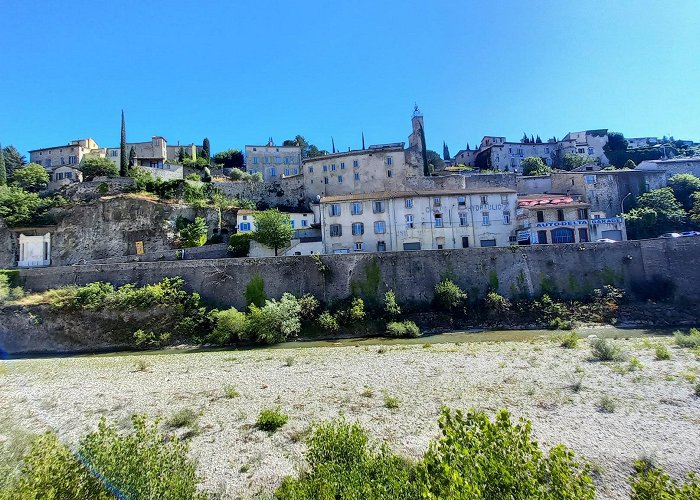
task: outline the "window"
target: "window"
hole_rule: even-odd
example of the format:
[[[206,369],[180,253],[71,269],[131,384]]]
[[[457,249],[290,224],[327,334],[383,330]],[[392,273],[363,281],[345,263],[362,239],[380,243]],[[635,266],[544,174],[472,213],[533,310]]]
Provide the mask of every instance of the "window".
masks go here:
[[[458,196],[457,200],[458,202],[458,207],[466,207],[466,197],[464,196]]]
[[[588,155],[593,155],[594,153],[594,149],[591,147],[589,147],[588,150]]]
[[[510,211],[503,211],[503,224],[508,225],[510,224]]]
[[[290,174],[290,170],[289,168],[285,168],[284,170],[284,174],[285,176],[289,176]]]
[[[301,226],[303,227],[307,227],[308,225],[308,221],[306,219],[302,219],[301,222]]]
[[[258,159],[259,161],[258,157],[253,157],[253,164],[258,164]]]
[[[329,184],[329,180],[328,177],[324,177],[324,184]]]
[[[374,224],[374,230],[375,234],[385,234],[386,230],[386,225],[384,221],[376,221]]]
[[[390,156],[389,155],[386,159],[386,164],[388,165],[392,165],[392,157]]]
[[[64,165],[65,164],[65,160],[64,157],[61,157],[60,159],[61,165]]]
[[[352,215],[359,215],[363,213],[362,204],[361,202],[353,202],[351,205],[351,211]]]
[[[313,171],[313,166],[309,166],[309,173],[313,173],[314,169]]]
[[[359,166],[359,161],[357,160],[353,160],[353,166],[354,168],[358,168]]]
[[[263,157],[263,161],[265,164],[269,164],[270,162],[270,157],[266,156]]]
[[[271,167],[269,171],[271,177],[276,177],[276,169],[275,167]]]
[[[340,164],[340,169],[343,170],[345,169],[345,164],[346,163],[342,162]]]
[[[352,236],[356,236],[364,234],[364,224],[360,222],[357,222],[352,224]]]
[[[588,219],[588,209],[583,208],[579,208],[581,209],[578,209],[578,219],[580,220],[584,220]]]
[[[340,175],[338,177],[338,183],[343,183],[343,177],[344,176]]]
[[[501,204],[505,204],[504,205],[508,204],[508,195],[501,195]]]
[[[374,201],[373,204],[373,212],[376,213],[383,213],[385,210],[384,201]]]
[[[118,156],[117,151],[118,150],[112,150],[110,153],[112,157],[116,157]]]
[[[544,222],[544,212],[542,211],[537,211],[536,214],[537,222]]]
[[[299,173],[299,169],[298,168],[294,168],[293,170],[293,174],[296,175]]]
[[[66,178],[71,179],[73,178],[73,172],[67,172],[65,175]]]
[[[485,225],[490,225],[490,216],[489,212],[482,212],[482,225],[487,226]]]
[[[468,216],[466,212],[459,212],[459,216],[460,226],[468,226]]]
[[[589,241],[587,228],[579,228],[578,230],[579,238],[579,242],[587,242]]]
[[[327,172],[328,168],[327,165],[324,164],[322,167],[323,172]]]
[[[383,241],[378,241],[377,244],[377,252],[386,252],[386,243]]]
[[[482,205],[486,205],[488,202],[488,196],[484,195],[483,194],[480,198],[481,202]]]
[[[241,232],[250,231],[251,229],[251,223],[249,222],[244,222],[239,225],[239,229]]]
[[[45,167],[50,168],[51,166],[51,159],[49,158],[48,157],[45,161]]]
[[[336,166],[335,164],[331,164],[331,171],[336,171]]]
[[[393,177],[393,173],[392,170],[387,170],[387,177],[391,178]]]
[[[542,231],[537,231],[537,240],[538,244],[547,244],[547,231],[541,230]]]
[[[585,149],[583,148],[578,148],[577,151],[578,153],[583,154],[585,153]]]
[[[281,164],[282,162],[282,161],[281,157],[275,157],[274,160],[275,164]]]
[[[285,164],[289,164],[290,162],[290,157],[285,156],[284,158],[284,162]]]
[[[405,208],[413,208],[413,199],[411,198],[406,198],[405,201]]]
[[[564,221],[565,219],[564,214],[564,210],[562,209],[558,209],[557,212],[557,220],[560,221]]]
[[[74,155],[72,155],[68,157],[68,163],[71,164],[76,164],[77,162],[77,157]]]
[[[359,181],[360,179],[360,174],[358,172],[354,172],[354,179],[355,181]]]
[[[443,227],[443,223],[442,214],[435,214],[434,217],[435,223],[435,227],[437,228],[441,228]]]
[[[434,197],[433,200],[433,205],[437,207],[437,206],[441,206],[441,198],[439,197]]]
[[[364,243],[362,242],[355,242],[354,245],[354,251],[363,251],[364,249]]]
[[[330,213],[329,211],[330,216],[340,216],[341,214],[341,208],[340,204],[336,203],[334,203],[330,205]]]
[[[43,164],[42,163],[42,160],[38,160],[38,159],[33,162],[36,163],[39,165]]]
[[[414,227],[414,216],[411,214],[407,214],[406,216],[405,214],[406,228],[409,229],[413,229]]]
[[[551,231],[552,237],[552,243],[574,243],[574,230],[570,228],[558,228]]]
[[[295,228],[295,221],[292,219],[290,219],[290,224],[293,229]]]
[[[483,247],[495,247],[496,245],[496,240],[494,239],[487,239],[483,240],[480,240],[480,246]]]
[[[342,226],[339,224],[331,224],[330,227],[330,237],[338,237],[342,236]]]

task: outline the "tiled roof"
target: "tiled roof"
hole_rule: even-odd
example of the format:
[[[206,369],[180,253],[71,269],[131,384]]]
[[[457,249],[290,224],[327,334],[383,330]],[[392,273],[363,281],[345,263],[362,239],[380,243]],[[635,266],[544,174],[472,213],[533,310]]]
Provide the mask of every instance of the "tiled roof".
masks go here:
[[[473,188],[457,190],[420,190],[398,191],[389,191],[351,194],[345,195],[327,196],[321,198],[321,203],[345,201],[366,200],[378,200],[396,198],[418,197],[425,196],[475,195],[486,194],[509,194],[516,193],[515,189],[495,187],[491,188],[483,187],[485,188]]]

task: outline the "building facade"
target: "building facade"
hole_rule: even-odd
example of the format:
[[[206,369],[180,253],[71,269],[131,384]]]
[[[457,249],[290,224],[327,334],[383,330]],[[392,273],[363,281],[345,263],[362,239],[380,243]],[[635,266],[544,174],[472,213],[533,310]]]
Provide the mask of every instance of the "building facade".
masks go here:
[[[497,246],[507,246],[515,241],[515,223],[516,193],[514,189],[500,188],[484,188],[475,190],[379,192],[322,197],[320,201],[320,214],[324,253],[376,252],[431,249],[446,249]]]
[[[301,148],[297,146],[275,146],[270,139],[267,145],[261,146],[253,146],[247,145],[245,149],[246,167],[248,172],[252,174],[257,173],[262,173],[263,177],[263,181],[274,181],[286,176],[286,177],[297,175],[301,172]]]
[[[240,233],[253,232],[256,230],[255,220],[255,215],[256,211],[252,210],[242,209],[237,212],[236,232]],[[313,212],[296,213],[292,212],[286,212],[290,219],[291,226],[295,231],[302,231],[310,229],[315,222]]]
[[[19,259],[17,263],[18,267],[24,268],[31,267],[44,267],[50,265],[51,245],[51,236],[49,232],[42,235],[31,235],[19,234]]]
[[[72,182],[78,182],[82,179],[78,174],[77,167],[84,158],[93,156],[100,157],[104,157],[106,153],[105,148],[100,148],[92,138],[74,140],[65,145],[61,146],[37,149],[29,151],[30,157],[30,162],[41,165],[46,169],[50,176],[50,183],[48,187],[51,190]]]

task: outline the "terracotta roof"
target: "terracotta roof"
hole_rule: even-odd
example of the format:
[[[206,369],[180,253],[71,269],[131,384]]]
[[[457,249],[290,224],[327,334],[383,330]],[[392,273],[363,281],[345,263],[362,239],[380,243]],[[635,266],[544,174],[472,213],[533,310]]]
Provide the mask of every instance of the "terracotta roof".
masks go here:
[[[588,207],[590,204],[576,200],[572,196],[568,195],[537,194],[535,195],[519,196],[517,204],[518,208],[538,208],[565,207]]]
[[[390,191],[351,194],[345,195],[328,196],[320,198],[322,203],[342,201],[369,200],[376,200],[413,197],[430,196],[470,195],[491,194],[511,194],[516,193],[516,189],[504,188],[468,188],[470,189],[452,190],[426,190]]]

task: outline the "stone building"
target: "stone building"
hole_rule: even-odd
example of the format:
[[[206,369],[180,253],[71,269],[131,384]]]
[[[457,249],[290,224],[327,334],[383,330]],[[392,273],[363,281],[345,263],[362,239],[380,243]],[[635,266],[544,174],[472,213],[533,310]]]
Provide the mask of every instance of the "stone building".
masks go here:
[[[46,169],[50,176],[50,182],[48,189],[56,189],[63,185],[73,182],[79,182],[82,178],[77,168],[80,163],[84,158],[93,156],[98,157],[104,157],[106,153],[106,148],[100,148],[94,140],[89,138],[71,141],[65,145],[53,147],[30,150],[30,162],[41,165]]]
[[[262,146],[247,145],[245,149],[246,167],[248,172],[252,174],[257,173],[262,173],[264,181],[268,182],[277,180],[285,176],[287,177],[300,174],[301,168],[301,148],[297,146],[275,146],[271,138],[266,145]]]
[[[506,141],[505,137],[485,136],[482,141],[473,163],[480,168],[487,168],[493,170],[517,172],[522,172],[521,165],[523,159],[529,157],[541,157],[544,163],[550,166],[553,164],[553,157],[557,149],[557,143],[530,143],[512,142]]]
[[[481,188],[470,190],[444,191],[403,191],[340,195],[323,197],[320,201],[320,214],[324,253],[376,252],[430,249],[446,249],[495,246],[507,246],[515,240],[515,221],[516,193],[514,189],[502,188]]]
[[[684,173],[689,173],[695,175],[696,177],[700,177],[700,157],[678,157],[670,160],[649,160],[641,162],[637,166],[635,170],[652,171],[656,171],[661,170],[665,172],[667,179],[677,174]]]

